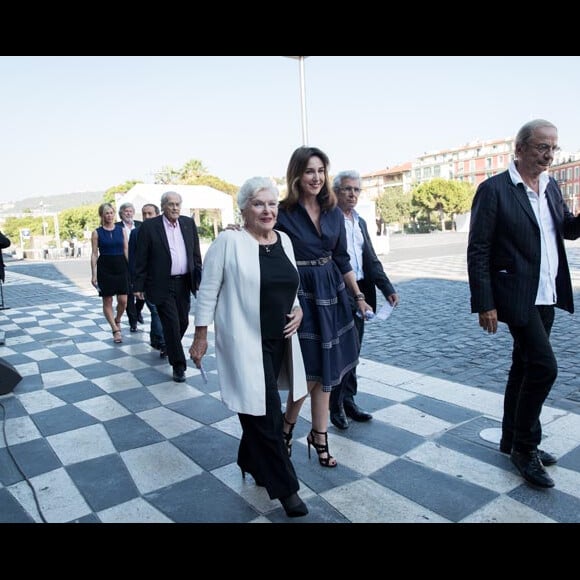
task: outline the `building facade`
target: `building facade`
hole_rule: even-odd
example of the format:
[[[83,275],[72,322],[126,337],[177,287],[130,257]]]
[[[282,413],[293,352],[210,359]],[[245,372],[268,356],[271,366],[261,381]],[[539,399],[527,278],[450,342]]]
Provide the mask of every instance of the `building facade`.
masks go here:
[[[436,178],[450,179],[469,182],[476,187],[484,180],[507,169],[514,156],[514,138],[506,138],[486,141],[475,141],[455,148],[426,153],[409,162],[367,174],[361,176],[362,197],[369,200],[374,200],[391,187],[401,186],[403,192],[410,192],[415,186]],[[574,154],[559,152],[549,172],[558,182],[569,209],[575,214],[580,211],[580,152]]]

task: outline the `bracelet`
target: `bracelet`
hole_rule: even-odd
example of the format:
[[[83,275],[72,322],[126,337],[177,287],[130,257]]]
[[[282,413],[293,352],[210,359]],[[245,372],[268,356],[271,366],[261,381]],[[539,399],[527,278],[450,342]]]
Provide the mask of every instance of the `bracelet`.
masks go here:
[[[364,293],[360,292],[355,295],[355,300],[358,301],[364,301],[365,299],[365,297]]]

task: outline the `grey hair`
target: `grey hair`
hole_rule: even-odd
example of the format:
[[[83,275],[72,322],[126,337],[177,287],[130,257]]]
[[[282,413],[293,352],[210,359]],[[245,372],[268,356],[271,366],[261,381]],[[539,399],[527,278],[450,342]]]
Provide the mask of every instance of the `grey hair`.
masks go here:
[[[122,217],[122,214],[123,210],[129,207],[135,210],[134,205],[130,202],[125,202],[120,205],[118,212],[119,217]]]
[[[333,189],[336,193],[339,191],[343,181],[347,179],[351,179],[356,180],[360,183],[361,180],[360,175],[357,171],[353,170],[346,170],[340,172],[334,177],[333,182]]]
[[[528,142],[536,130],[547,127],[553,129],[557,129],[557,127],[552,123],[544,119],[535,119],[528,122],[521,127],[518,132],[515,139],[515,148],[517,149]]]
[[[271,179],[267,177],[256,176],[248,179],[245,181],[238,192],[237,197],[238,206],[240,210],[244,210],[250,200],[254,198],[260,191],[267,191],[273,193],[278,199],[279,195],[279,191],[277,187]]]
[[[168,191],[166,192],[165,192],[161,195],[160,204],[162,210],[168,202],[168,196],[171,195],[175,195],[178,197],[180,205],[182,202],[182,196],[178,193],[174,191]]]

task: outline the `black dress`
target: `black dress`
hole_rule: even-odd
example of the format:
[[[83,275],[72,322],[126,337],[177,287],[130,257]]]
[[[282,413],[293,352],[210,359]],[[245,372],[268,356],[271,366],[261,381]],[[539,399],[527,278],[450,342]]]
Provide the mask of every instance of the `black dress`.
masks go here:
[[[288,321],[286,314],[290,313],[299,283],[298,273],[286,255],[278,236],[276,243],[269,246],[259,245],[260,275],[260,313],[266,396],[266,415],[260,416],[238,413],[243,432],[239,446],[237,463],[243,471],[250,473],[259,485],[265,486],[270,499],[285,498],[298,491],[299,483],[283,438],[283,422],[281,401],[278,389],[278,378],[289,339],[284,338],[283,329]]]
[[[97,261],[97,281],[99,288],[99,296],[111,296],[128,294],[129,290],[129,277],[128,266],[124,251],[124,233],[121,227],[117,226],[112,230],[107,230],[101,226],[97,228],[99,255]]]

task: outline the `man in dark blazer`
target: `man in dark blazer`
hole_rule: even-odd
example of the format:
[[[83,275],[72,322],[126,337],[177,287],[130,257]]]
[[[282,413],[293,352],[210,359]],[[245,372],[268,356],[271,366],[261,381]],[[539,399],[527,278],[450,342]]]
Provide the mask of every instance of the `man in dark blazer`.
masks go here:
[[[167,352],[161,323],[156,306],[145,297],[145,302],[151,314],[150,331],[150,346],[160,351],[160,358],[167,358]],[[128,248],[128,263],[130,279],[132,286],[135,276],[135,256],[140,228],[137,227],[132,230],[129,237]],[[160,211],[158,205],[147,203],[142,206],[141,211],[144,221],[160,215]]]
[[[550,343],[550,335],[556,307],[574,313],[572,285],[563,239],[577,239],[580,235],[580,218],[572,215],[565,203],[557,183],[547,172],[558,149],[558,130],[552,123],[538,118],[525,124],[515,137],[515,160],[510,163],[508,170],[489,178],[478,186],[472,205],[467,260],[472,312],[479,314],[479,324],[487,333],[496,333],[499,321],[506,323],[513,338],[512,360],[505,391],[500,452],[511,454],[512,461],[524,479],[533,485],[544,488],[553,487],[554,482],[544,467],[556,463],[556,457],[538,447],[542,438],[540,419],[543,404],[558,374],[557,362]]]
[[[139,242],[136,246],[135,262],[134,292],[136,297],[142,300],[146,297],[152,303],[156,305],[162,325],[168,359],[173,368],[173,380],[177,382],[185,382],[186,359],[182,344],[183,337],[188,327],[191,298],[191,294],[196,295],[201,279],[202,263],[199,237],[193,218],[180,215],[182,199],[178,193],[170,191],[162,194],[160,204],[162,215],[143,221],[139,229]]]
[[[140,226],[143,222],[134,219],[135,212],[135,208],[133,204],[129,202],[124,202],[119,206],[118,214],[121,219],[114,224],[123,227],[129,241],[131,232]],[[128,297],[126,311],[130,326],[130,332],[136,332],[138,323],[143,324],[144,320],[142,316],[142,310],[144,306],[144,301],[135,298],[133,293],[129,292]]]
[[[350,170],[338,173],[333,180],[333,189],[337,197],[338,205],[344,213],[348,248],[352,268],[357,278],[357,283],[367,303],[376,311],[376,286],[380,289],[387,301],[394,307],[398,304],[399,298],[382,265],[376,254],[370,239],[366,222],[355,210],[361,190],[361,180],[358,172]],[[357,393],[357,383],[356,368],[352,368],[343,378],[340,385],[332,390],[330,398],[330,420],[338,429],[348,429],[348,418],[361,422],[372,420],[372,415],[359,407],[354,399]],[[364,332],[364,320],[360,317],[355,296],[349,296],[354,320],[359,339],[359,354]]]

